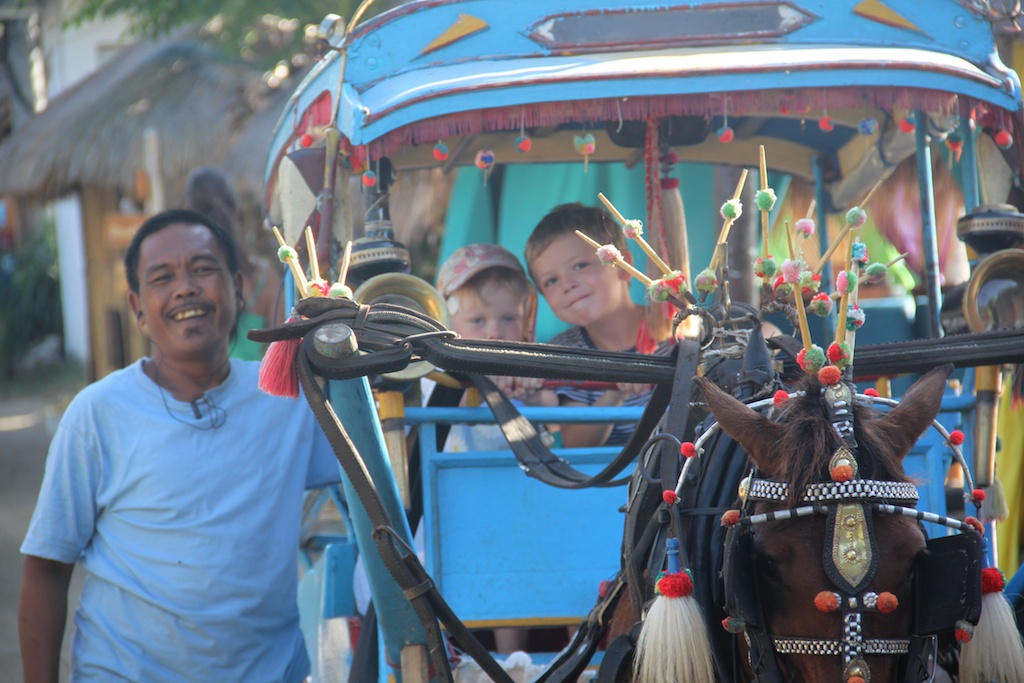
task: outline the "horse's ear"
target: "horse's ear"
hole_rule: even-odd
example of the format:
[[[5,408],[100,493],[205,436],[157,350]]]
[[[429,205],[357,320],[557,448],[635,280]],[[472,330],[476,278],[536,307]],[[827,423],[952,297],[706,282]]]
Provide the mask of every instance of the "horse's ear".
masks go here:
[[[876,428],[885,442],[892,444],[893,452],[901,458],[907,454],[917,440],[932,423],[939,411],[946,382],[954,366],[950,364],[945,364],[930,371],[917,380],[905,393],[898,404],[876,423]]]
[[[771,461],[772,445],[780,441],[785,430],[779,425],[769,420],[719,388],[711,381],[701,376],[694,379],[703,391],[707,404],[722,428],[728,435],[741,444],[762,471],[770,474],[776,469]]]

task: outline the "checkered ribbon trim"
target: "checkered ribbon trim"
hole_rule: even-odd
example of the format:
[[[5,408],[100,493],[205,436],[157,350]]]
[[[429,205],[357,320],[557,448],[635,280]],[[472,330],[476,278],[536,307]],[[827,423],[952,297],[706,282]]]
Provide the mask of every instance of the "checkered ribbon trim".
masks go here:
[[[846,644],[840,640],[831,640],[804,638],[773,638],[775,649],[780,654],[813,655],[820,655],[837,656],[846,654]],[[864,654],[881,655],[895,655],[906,654],[909,650],[910,638],[905,639],[864,639],[862,651]]]
[[[896,482],[860,479],[856,479],[845,482],[824,482],[812,484],[806,488],[801,501],[807,503],[824,503],[851,500],[866,500],[916,502],[919,497],[916,486],[908,482]],[[751,483],[747,496],[748,500],[775,502],[784,502],[788,497],[788,483],[757,479]]]

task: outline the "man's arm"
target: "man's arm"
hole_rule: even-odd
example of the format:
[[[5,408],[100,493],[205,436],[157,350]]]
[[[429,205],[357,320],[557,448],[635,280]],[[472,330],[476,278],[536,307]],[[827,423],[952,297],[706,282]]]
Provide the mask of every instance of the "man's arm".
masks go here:
[[[74,565],[29,555],[25,555],[18,618],[19,636],[25,683],[58,683],[61,647],[67,615],[68,591]]]

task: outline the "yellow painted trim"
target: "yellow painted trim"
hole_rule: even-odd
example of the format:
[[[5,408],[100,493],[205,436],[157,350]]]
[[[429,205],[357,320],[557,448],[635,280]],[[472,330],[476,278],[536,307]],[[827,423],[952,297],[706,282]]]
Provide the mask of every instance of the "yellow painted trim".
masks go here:
[[[468,14],[460,14],[454,23],[425,47],[420,54],[422,56],[452,44],[482,30],[489,28],[489,24],[482,19]]]
[[[854,13],[867,19],[890,26],[914,31],[923,35],[928,35],[914,24],[879,0],[863,0],[854,7]]]

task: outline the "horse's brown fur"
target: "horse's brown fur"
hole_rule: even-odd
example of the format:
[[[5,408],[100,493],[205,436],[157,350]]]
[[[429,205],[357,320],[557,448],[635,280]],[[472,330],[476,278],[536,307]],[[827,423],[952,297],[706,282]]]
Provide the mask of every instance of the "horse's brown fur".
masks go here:
[[[775,422],[760,415],[707,381],[699,380],[708,404],[723,430],[743,445],[760,470],[760,477],[790,484],[790,500],[785,505],[755,504],[753,513],[794,506],[807,484],[829,480],[828,463],[841,441],[829,421],[821,384],[813,377],[803,382],[804,395],[789,400]],[[754,552],[763,585],[762,595],[769,632],[774,636],[839,639],[843,635],[840,614],[819,612],[813,605],[817,592],[837,590],[826,574],[822,559],[826,538],[826,524],[820,516],[757,525],[754,529]],[[854,419],[860,478],[907,482],[901,461],[938,412],[943,387],[952,366],[945,366],[926,374],[906,393],[899,406],[879,417],[868,407],[856,406]],[[911,580],[915,558],[924,550],[924,537],[911,519],[892,516],[874,516],[875,536],[880,562],[867,590],[892,592],[899,600],[899,608],[891,614],[868,612],[864,616],[865,637],[873,638],[907,637],[912,629],[913,599]],[[788,655],[777,660],[787,682],[841,680],[841,657]],[[874,681],[893,681],[896,677],[896,657],[870,656],[866,658]]]

